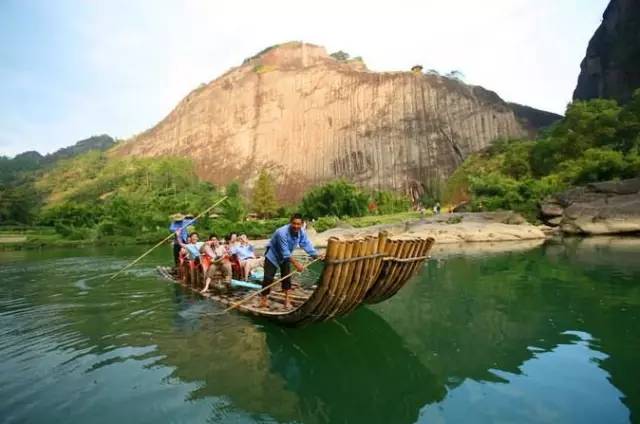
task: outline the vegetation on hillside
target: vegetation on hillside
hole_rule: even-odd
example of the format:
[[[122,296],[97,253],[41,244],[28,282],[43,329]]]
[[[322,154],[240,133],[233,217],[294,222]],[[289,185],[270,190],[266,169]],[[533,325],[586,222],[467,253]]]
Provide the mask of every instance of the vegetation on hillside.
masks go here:
[[[196,214],[223,197],[228,196],[212,214],[199,220],[197,228],[204,236],[210,231],[222,235],[232,231],[245,233],[251,237],[266,237],[277,227],[284,224],[292,211],[299,210],[310,219],[317,230],[321,231],[345,222],[351,225],[369,225],[412,217],[410,200],[398,193],[366,190],[344,180],[331,181],[308,190],[299,205],[279,205],[276,200],[276,181],[268,172],[263,169],[251,193],[244,192],[238,182],[232,182],[225,187],[216,187],[198,178],[190,160],[177,158],[116,158],[99,150],[91,150],[67,159],[58,159],[52,166],[41,167],[41,155],[27,153],[12,159],[0,158],[0,221],[5,228],[9,224],[22,224],[22,233],[33,235],[33,230],[24,230],[24,226],[39,226],[42,243],[54,240],[112,243],[127,241],[152,242],[166,237],[169,216],[177,212]],[[440,200],[447,206],[467,202],[471,210],[511,209],[522,213],[530,219],[535,219],[538,202],[547,196],[572,186],[599,181],[640,176],[640,90],[627,105],[619,106],[615,101],[602,99],[573,103],[568,107],[565,118],[544,132],[538,140],[504,140],[495,142],[488,150],[470,156],[448,181],[442,199],[435,199],[432,192],[425,195],[425,202]]]
[[[0,217],[5,228],[7,224],[20,224],[24,227],[10,228],[9,235],[23,234],[26,225],[39,227],[38,231],[27,230],[30,240],[45,244],[60,241],[63,246],[68,241],[114,244],[133,241],[146,242],[156,241],[166,236],[170,215],[178,212],[195,215],[204,210],[223,197],[228,197],[207,216],[199,219],[195,228],[204,235],[215,233],[222,236],[231,232],[245,233],[251,237],[264,237],[285,223],[296,206],[284,207],[277,204],[275,179],[266,171],[262,170],[251,193],[243,193],[238,182],[232,182],[225,187],[219,188],[199,179],[190,160],[179,158],[160,157],[152,158],[117,158],[101,151],[91,151],[70,159],[59,160],[54,167],[23,175],[24,179],[10,187],[5,185],[0,192]],[[304,197],[301,207],[309,218],[328,216],[323,225],[335,226],[340,218],[406,211],[410,204],[404,197],[388,192],[366,192],[345,181],[335,181],[313,189]]]
[[[550,128],[537,140],[516,140],[496,142],[486,151],[470,156],[448,181],[444,202],[454,205],[468,200],[472,210],[512,209],[523,213],[530,218],[535,218],[538,202],[548,195],[561,191],[569,187],[593,182],[634,177],[640,175],[640,90],[635,93],[632,101],[623,107],[612,100],[597,99],[588,101],[578,101],[568,106],[565,118]]]

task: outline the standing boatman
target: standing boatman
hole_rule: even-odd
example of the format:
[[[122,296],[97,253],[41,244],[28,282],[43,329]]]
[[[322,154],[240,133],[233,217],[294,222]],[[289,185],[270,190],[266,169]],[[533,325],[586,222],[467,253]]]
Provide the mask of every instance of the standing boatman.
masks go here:
[[[172,221],[169,227],[169,231],[173,233],[180,231],[179,235],[180,239],[178,241],[178,234],[176,234],[176,237],[173,242],[173,248],[174,264],[177,268],[179,264],[179,256],[181,247],[180,240],[183,244],[187,244],[189,240],[189,236],[187,227],[196,223],[192,216],[186,216],[180,213],[176,213],[170,217]]]
[[[309,239],[303,226],[304,222],[301,214],[296,213],[291,216],[289,223],[277,229],[273,234],[271,238],[265,254],[264,271],[264,276],[262,284],[263,289],[273,283],[274,277],[277,270],[279,267],[281,277],[287,276],[290,272],[291,263],[299,273],[305,268],[302,264],[292,256],[293,250],[299,246],[314,259],[318,258],[318,254]],[[289,292],[291,288],[291,278],[290,276],[281,281],[282,290],[285,292],[285,308],[289,309],[291,306],[289,299]],[[259,306],[262,308],[269,308],[267,297],[269,293],[270,289],[266,289],[261,292],[261,297]]]

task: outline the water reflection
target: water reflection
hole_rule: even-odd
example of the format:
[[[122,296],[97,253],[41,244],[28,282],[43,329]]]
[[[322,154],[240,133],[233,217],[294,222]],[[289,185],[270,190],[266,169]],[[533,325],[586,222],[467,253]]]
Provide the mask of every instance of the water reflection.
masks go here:
[[[490,370],[501,381],[491,382],[466,379],[458,386],[450,390],[442,402],[425,406],[420,412],[419,423],[458,422],[491,423],[497,422],[598,423],[626,423],[630,419],[628,411],[620,400],[623,394],[611,384],[608,373],[599,367],[599,362],[608,356],[590,347],[591,335],[581,332],[572,332],[575,340],[568,344],[562,344],[549,351],[539,352],[520,366],[516,374],[497,369]]]
[[[44,422],[61,419],[67,422],[161,421],[308,422],[410,423],[415,422],[625,422],[635,417],[640,409],[638,350],[640,343],[640,270],[630,262],[636,247],[596,244],[581,245],[568,243],[490,254],[438,254],[415,280],[388,302],[359,310],[344,319],[300,329],[287,329],[237,314],[214,317],[207,313],[220,310],[217,306],[154,276],[152,265],[116,282],[107,283],[100,275],[125,259],[116,253],[99,251],[84,256],[67,252],[15,255],[3,265],[3,284],[0,295],[0,413],[7,422]],[[166,255],[160,254],[150,261],[164,262]]]

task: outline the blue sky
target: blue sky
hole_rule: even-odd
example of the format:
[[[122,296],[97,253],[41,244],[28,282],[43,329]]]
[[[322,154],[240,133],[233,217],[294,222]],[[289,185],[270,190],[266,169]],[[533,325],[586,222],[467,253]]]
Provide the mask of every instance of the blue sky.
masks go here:
[[[92,135],[104,133],[125,139],[150,127],[167,115],[180,99],[199,84],[211,80],[267,46],[291,40],[301,40],[325,46],[329,52],[341,49],[363,57],[370,69],[381,71],[405,70],[416,64],[446,72],[453,69],[461,70],[469,83],[483,85],[507,100],[561,113],[570,100],[588,41],[599,24],[608,0],[478,0],[294,1],[217,1],[113,0],[102,2],[92,1],[0,0],[0,155],[12,155],[29,149],[47,153]]]

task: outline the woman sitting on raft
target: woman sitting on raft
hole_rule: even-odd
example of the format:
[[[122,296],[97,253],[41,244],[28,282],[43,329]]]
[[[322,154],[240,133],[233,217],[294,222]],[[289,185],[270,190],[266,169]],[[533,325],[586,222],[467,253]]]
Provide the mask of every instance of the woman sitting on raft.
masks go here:
[[[237,256],[242,272],[243,280],[248,280],[253,270],[264,265],[264,257],[256,258],[255,251],[253,245],[249,242],[248,238],[245,234],[241,234],[239,238],[239,242],[236,246],[231,248],[231,253]]]
[[[201,291],[202,294],[208,291],[211,282],[218,272],[222,274],[225,286],[228,290],[231,288],[232,270],[229,253],[226,247],[220,243],[215,235],[211,235],[208,242],[203,246],[202,251],[211,260],[211,264],[206,270],[206,277],[205,286]]]

